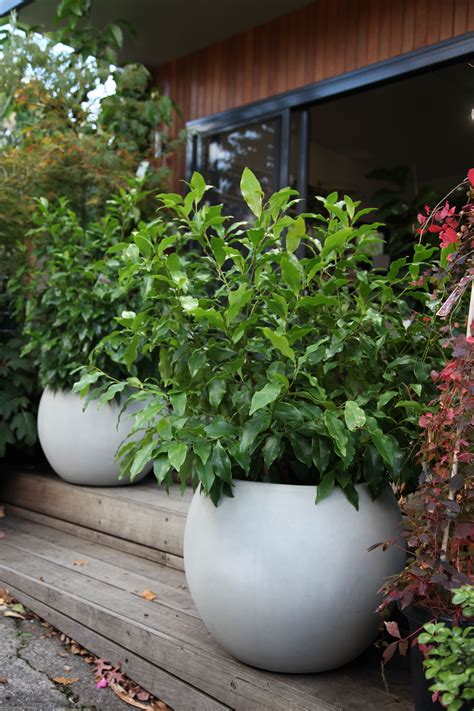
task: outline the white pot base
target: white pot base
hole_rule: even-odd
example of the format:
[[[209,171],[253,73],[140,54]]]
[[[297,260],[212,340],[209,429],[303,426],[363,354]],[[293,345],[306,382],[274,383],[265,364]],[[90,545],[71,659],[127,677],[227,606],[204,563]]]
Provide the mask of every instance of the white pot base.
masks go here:
[[[53,470],[64,480],[73,484],[89,486],[120,486],[138,482],[150,471],[151,463],[131,482],[128,476],[120,480],[120,465],[115,460],[117,449],[130,432],[134,423],[130,409],[123,413],[117,427],[120,408],[115,402],[99,407],[93,400],[83,412],[84,402],[78,395],[61,391],[54,392],[48,388],[43,392],[38,411],[38,436],[45,455]]]
[[[359,511],[355,510],[339,489],[315,506],[315,487],[293,486],[237,481],[233,498],[223,497],[217,508],[197,491],[190,507],[185,530],[184,556],[187,581],[196,606],[209,631],[222,646],[235,657],[250,665],[275,672],[294,673],[322,672],[340,667],[359,656],[376,637],[379,621],[375,609],[379,601],[378,590],[386,578],[400,570],[404,563],[404,553],[397,549],[366,551],[371,545],[394,537],[401,531],[401,518],[395,498],[389,489],[373,503],[364,485],[357,485],[360,501]]]

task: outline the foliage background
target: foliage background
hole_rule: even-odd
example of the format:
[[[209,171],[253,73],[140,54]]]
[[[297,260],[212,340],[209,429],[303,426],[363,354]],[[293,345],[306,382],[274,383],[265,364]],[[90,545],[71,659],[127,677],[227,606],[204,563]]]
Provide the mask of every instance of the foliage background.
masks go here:
[[[171,100],[150,87],[150,75],[142,65],[117,66],[116,60],[126,28],[119,22],[97,30],[90,21],[92,0],[63,0],[58,6],[56,30],[48,35],[19,23],[14,14],[0,21],[0,261],[2,268],[0,287],[0,363],[3,393],[13,386],[8,400],[21,404],[20,411],[0,401],[0,453],[9,445],[33,442],[34,432],[30,427],[28,435],[14,424],[18,415],[32,423],[38,397],[37,373],[30,360],[21,358],[20,351],[25,342],[21,324],[12,320],[10,299],[6,293],[9,278],[23,259],[38,199],[43,197],[54,203],[57,198],[65,198],[83,229],[104,217],[108,197],[126,187],[139,168],[150,197],[140,209],[150,215],[153,208],[153,191],[164,188],[168,176],[167,157],[182,144],[182,139],[171,140],[169,130],[176,107]],[[26,372],[29,384],[28,390],[23,389]],[[115,82],[115,95],[107,95]],[[67,349],[63,349],[63,358],[68,359]],[[65,232],[63,238],[65,246],[69,237]]]

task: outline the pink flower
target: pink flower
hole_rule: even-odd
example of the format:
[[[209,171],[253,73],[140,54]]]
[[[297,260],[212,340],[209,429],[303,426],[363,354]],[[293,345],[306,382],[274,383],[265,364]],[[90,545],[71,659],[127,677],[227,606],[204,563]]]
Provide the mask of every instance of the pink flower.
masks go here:
[[[467,175],[471,187],[474,187],[474,168],[470,168]]]
[[[105,678],[101,678],[96,684],[96,688],[106,688],[108,685],[108,683],[106,679]]]

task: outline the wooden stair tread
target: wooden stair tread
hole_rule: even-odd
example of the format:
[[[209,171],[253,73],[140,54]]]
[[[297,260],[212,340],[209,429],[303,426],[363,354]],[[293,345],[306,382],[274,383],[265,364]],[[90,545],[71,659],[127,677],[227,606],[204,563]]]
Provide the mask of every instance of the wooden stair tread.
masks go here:
[[[74,486],[63,481],[52,473],[13,472],[2,478],[0,495],[5,503],[17,508],[56,519],[54,527],[65,529],[61,521],[133,544],[130,553],[138,553],[133,548],[134,544],[161,552],[161,560],[182,569],[182,563],[172,558],[182,559],[182,546],[186,516],[192,494],[189,489],[181,499],[178,488],[173,486],[169,496],[152,481],[130,486],[104,488]]]
[[[228,655],[211,637],[197,615],[182,572],[91,540],[48,526],[46,516],[39,522],[8,514],[1,524],[6,536],[0,541],[0,584],[9,588],[22,602],[95,653],[120,662],[136,681],[178,710],[194,709],[204,711],[227,708],[249,711],[298,711],[306,709],[317,711],[396,711],[412,711],[413,706],[408,699],[410,691],[406,678],[392,680],[387,672],[393,696],[385,693],[378,671],[365,657],[338,671],[313,675],[285,675],[259,671],[240,663]],[[150,603],[139,595],[147,587],[157,593],[157,599]],[[76,564],[83,559],[87,564]]]

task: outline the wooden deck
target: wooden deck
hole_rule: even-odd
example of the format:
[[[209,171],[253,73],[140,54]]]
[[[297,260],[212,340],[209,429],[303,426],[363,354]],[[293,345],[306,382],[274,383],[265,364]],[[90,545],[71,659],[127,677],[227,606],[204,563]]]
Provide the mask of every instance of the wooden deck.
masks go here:
[[[263,672],[239,663],[220,648],[209,635],[198,615],[187,588],[182,566],[182,536],[189,494],[182,500],[174,490],[168,497],[151,482],[118,489],[97,489],[71,486],[50,475],[18,474],[4,478],[0,497],[6,504],[7,515],[0,523],[5,536],[0,542],[0,585],[7,587],[24,604],[96,654],[122,664],[124,671],[141,685],[179,711],[213,711],[219,709],[236,709],[244,711],[413,711],[408,672],[394,665],[388,667],[386,672],[389,694],[385,690],[380,671],[378,652],[370,650],[355,662],[335,672],[311,675],[286,675]],[[147,587],[158,595],[151,603],[140,595]]]

